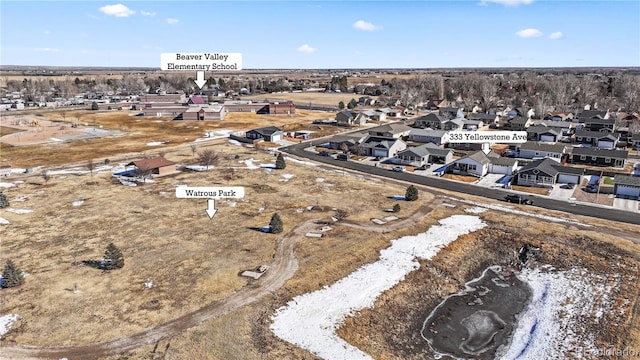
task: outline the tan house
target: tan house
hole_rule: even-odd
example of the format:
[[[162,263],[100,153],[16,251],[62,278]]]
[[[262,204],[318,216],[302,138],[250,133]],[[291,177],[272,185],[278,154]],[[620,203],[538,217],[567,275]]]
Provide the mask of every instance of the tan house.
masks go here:
[[[148,172],[152,175],[160,176],[172,174],[177,172],[176,163],[172,162],[168,160],[163,157],[152,158],[139,160],[131,162],[126,166],[134,166],[141,171]]]

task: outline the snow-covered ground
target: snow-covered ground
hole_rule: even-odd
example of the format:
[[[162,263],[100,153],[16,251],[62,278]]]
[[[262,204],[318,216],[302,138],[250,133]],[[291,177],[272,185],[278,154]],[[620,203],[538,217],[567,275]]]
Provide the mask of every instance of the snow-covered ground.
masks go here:
[[[19,315],[15,314],[10,314],[6,315],[0,316],[0,338],[5,334],[11,329],[12,324],[20,318]]]
[[[205,132],[205,137],[194,140],[194,142],[199,142],[229,137],[229,134],[233,132],[233,130],[220,129],[220,130],[211,131],[209,132]]]
[[[279,181],[287,182],[292,178],[294,177],[294,174],[289,174],[287,173],[282,175],[282,179]]]
[[[210,166],[194,165],[188,165],[184,168],[199,172],[206,171],[210,170],[214,168],[214,166]]]
[[[10,223],[9,221],[5,219],[0,217],[0,225],[9,225]]]
[[[83,204],[84,204],[84,200],[80,200],[72,202],[72,205],[75,206],[79,206]]]
[[[156,141],[152,142],[149,142],[145,145],[150,146],[159,146],[165,144],[164,142]]]
[[[379,295],[404,279],[408,273],[419,268],[419,264],[414,258],[418,257],[428,259],[436,255],[442,248],[462,235],[482,228],[487,225],[476,216],[464,215],[455,215],[441,220],[439,225],[432,226],[427,232],[412,236],[407,236],[391,241],[391,246],[380,251],[380,259],[376,262],[362,266],[354,272],[330,286],[314,292],[295,297],[285,306],[276,311],[271,328],[275,335],[326,359],[371,359],[369,355],[349,344],[336,335],[335,331],[347,315],[372,306]]]
[[[15,185],[14,183],[2,182],[0,182],[0,188],[7,188],[14,187]]]
[[[33,210],[29,209],[20,209],[8,208],[5,210],[16,214],[25,214],[33,212]]]
[[[614,277],[608,281],[606,277],[590,274],[586,269],[576,268],[566,271],[556,271],[547,266],[540,269],[524,269],[517,277],[529,284],[533,291],[531,302],[520,316],[509,346],[499,350],[497,358],[508,360],[583,358],[589,358],[589,354],[598,349],[595,340],[595,334],[587,332],[584,322],[591,323],[598,323],[604,313],[611,311],[613,305],[610,300],[611,290],[620,285],[620,277]]]

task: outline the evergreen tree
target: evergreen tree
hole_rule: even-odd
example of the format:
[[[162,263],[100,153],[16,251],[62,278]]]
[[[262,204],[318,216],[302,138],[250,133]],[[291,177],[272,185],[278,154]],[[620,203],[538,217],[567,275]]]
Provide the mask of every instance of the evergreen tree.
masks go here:
[[[418,200],[419,196],[417,188],[414,187],[416,186],[410,185],[407,189],[405,195],[405,200],[408,201],[414,201]]]
[[[342,101],[341,100],[338,104],[338,108],[341,110],[343,110],[345,107],[345,103]]]
[[[16,286],[20,285],[24,282],[24,278],[20,269],[16,267],[14,263],[10,260],[7,260],[4,270],[2,274],[2,287],[7,288]]]
[[[353,109],[353,108],[357,107],[357,102],[356,100],[352,98],[350,102],[349,102],[347,106],[349,109]]]
[[[99,106],[98,106],[97,102],[93,101],[95,102],[92,102],[91,106],[91,110],[99,110]]]
[[[122,253],[113,243],[109,243],[105,251],[104,256],[103,269],[107,270],[118,269],[124,267],[124,258]]]
[[[277,213],[274,213],[271,219],[269,224],[270,230],[270,232],[275,234],[280,233],[283,231],[283,223],[280,217]]]
[[[9,201],[5,193],[1,191],[0,192],[0,208],[4,208],[9,206]]]
[[[280,152],[277,156],[275,166],[276,169],[285,169],[286,165],[284,158],[284,156]]]
[[[395,203],[397,204],[394,204],[393,208],[393,212],[399,212],[401,208],[399,204]]]

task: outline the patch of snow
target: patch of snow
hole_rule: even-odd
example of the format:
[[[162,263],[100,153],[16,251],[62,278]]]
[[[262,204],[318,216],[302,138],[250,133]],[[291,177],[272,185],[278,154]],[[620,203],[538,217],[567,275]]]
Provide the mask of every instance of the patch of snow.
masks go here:
[[[206,171],[210,170],[214,168],[215,167],[211,165],[207,167],[208,166],[196,165],[188,165],[184,167],[186,168],[195,171],[201,172],[202,171]]]
[[[90,172],[84,168],[77,167],[75,168],[63,169],[55,170],[51,170],[47,171],[47,174],[52,175],[74,174],[87,174]]]
[[[79,201],[75,201],[71,204],[74,206],[79,206],[83,204],[84,202],[84,200],[77,200]]]
[[[150,146],[157,146],[165,144],[165,142],[161,142],[156,141],[152,142],[149,142],[145,145]]]
[[[294,177],[294,174],[283,174],[282,177],[283,178],[279,181],[287,182],[292,178]]]
[[[204,133],[204,137],[194,140],[194,142],[199,142],[217,139],[224,138],[228,138],[229,134],[233,132],[232,130],[228,130],[222,129],[223,130],[218,130],[207,132]]]
[[[18,214],[25,214],[33,212],[33,210],[27,209],[20,209],[8,208],[7,211]]]
[[[20,196],[22,197],[17,197],[12,200],[14,202],[24,202],[28,200],[28,196]]]
[[[63,139],[55,138],[50,138],[50,140],[58,142],[64,142],[64,141]]]
[[[393,200],[405,200],[405,196],[399,195],[395,195],[391,198],[393,198]]]
[[[11,168],[11,173],[17,173],[21,174],[26,173],[26,169],[22,168]]]
[[[325,181],[325,179],[323,178],[316,178],[315,180],[316,182],[321,183]]]
[[[261,207],[257,209],[258,213],[262,213],[265,209],[264,207]]]
[[[16,314],[10,314],[6,315],[0,316],[0,337],[8,333],[11,328],[12,324],[20,318],[20,316]]]
[[[14,183],[0,182],[0,187],[3,188],[10,188],[15,186],[15,184]]]
[[[590,274],[586,269],[576,268],[565,271],[555,271],[547,269],[525,269],[517,276],[532,288],[532,298],[530,303],[520,316],[509,345],[500,348],[496,357],[505,360],[517,359],[588,358],[590,353],[598,350],[596,342],[596,334],[588,332],[585,322],[599,323],[598,314],[610,312],[614,305],[609,299],[611,291],[620,284],[620,278],[614,276],[612,281],[606,277]]]
[[[391,246],[380,251],[380,259],[376,262],[364,265],[346,277],[331,285],[320,290],[295,297],[284,306],[277,310],[270,328],[280,338],[297,345],[325,359],[372,359],[369,355],[341,339],[335,332],[345,317],[359,310],[372,307],[376,298],[381,294],[403,280],[408,273],[419,268],[419,263],[415,258],[429,259],[438,253],[442,248],[462,235],[482,228],[487,225],[476,216],[464,215],[456,215],[440,220],[440,225],[433,226],[426,232],[413,236],[407,236],[391,241]]]
[[[260,160],[255,160],[252,158],[249,159],[240,161],[238,162],[243,163],[244,163],[248,169],[257,169],[260,167],[254,164],[254,163],[259,161]]]
[[[482,207],[475,207],[466,209],[464,210],[466,211],[464,212],[477,214],[485,212],[489,209]]]
[[[241,145],[243,144],[238,141],[233,139],[229,139],[229,144],[236,146],[243,146]]]
[[[286,161],[290,161],[294,163],[297,163],[309,166],[317,166],[319,165],[311,162],[305,161],[304,161],[289,157],[285,157]]]
[[[231,201],[227,201],[227,204],[232,207],[236,207],[237,206],[237,202]]]
[[[10,223],[9,221],[5,219],[0,217],[0,225],[9,225]]]

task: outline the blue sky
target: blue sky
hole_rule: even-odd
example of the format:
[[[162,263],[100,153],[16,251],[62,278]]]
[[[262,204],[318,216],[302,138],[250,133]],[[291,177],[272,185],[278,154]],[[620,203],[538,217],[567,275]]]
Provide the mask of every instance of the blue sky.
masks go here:
[[[1,24],[0,41],[0,65],[92,66],[121,66],[160,67],[160,52],[202,52],[243,53],[243,68],[407,68],[482,67],[640,66],[640,1],[462,0],[458,1],[205,1],[4,1],[0,3]]]

